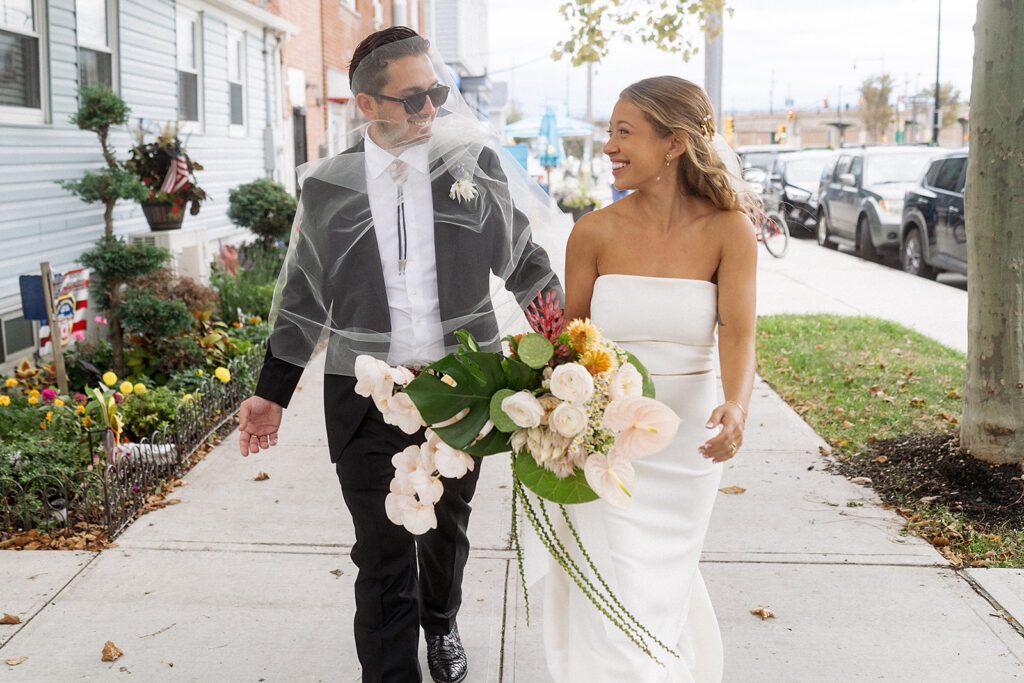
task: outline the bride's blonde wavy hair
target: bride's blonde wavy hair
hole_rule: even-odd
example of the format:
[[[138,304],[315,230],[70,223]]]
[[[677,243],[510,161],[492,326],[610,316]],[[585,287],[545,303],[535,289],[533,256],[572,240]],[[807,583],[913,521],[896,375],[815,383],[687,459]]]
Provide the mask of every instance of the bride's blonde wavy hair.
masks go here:
[[[683,192],[708,199],[717,209],[741,211],[753,217],[756,198],[747,190],[745,181],[729,172],[713,143],[714,131],[714,113],[709,97],[701,87],[687,80],[673,76],[660,76],[641,80],[627,87],[620,93],[620,97],[628,100],[640,109],[660,137],[674,135],[684,142],[685,148],[678,165],[678,181]]]

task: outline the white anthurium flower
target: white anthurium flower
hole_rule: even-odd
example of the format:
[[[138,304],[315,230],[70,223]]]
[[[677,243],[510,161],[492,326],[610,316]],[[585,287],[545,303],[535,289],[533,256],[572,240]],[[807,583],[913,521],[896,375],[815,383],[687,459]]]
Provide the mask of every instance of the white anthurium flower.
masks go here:
[[[412,371],[403,366],[398,366],[396,367],[389,368],[389,376],[395,384],[403,387],[409,384],[415,377]]]
[[[643,377],[639,370],[631,363],[626,362],[621,366],[611,380],[609,387],[609,395],[612,400],[625,397],[643,396]]]
[[[580,403],[589,400],[593,393],[594,387],[593,377],[585,367],[577,363],[565,363],[555,368],[551,376],[550,385],[551,392],[560,399],[574,403]]]
[[[389,398],[393,390],[394,383],[391,377],[391,368],[386,363],[368,355],[360,355],[355,359],[354,372],[357,381],[353,391],[358,394],[365,397],[373,397],[379,408],[381,402]]]
[[[427,440],[423,447],[431,452],[434,465],[441,476],[451,478],[460,478],[475,468],[475,462],[471,456],[448,445],[431,430],[426,430]]]
[[[386,423],[399,427],[402,431],[408,434],[414,434],[421,428],[425,426],[423,419],[411,398],[406,394],[401,392],[392,396],[387,402],[388,412],[381,411]]]
[[[533,428],[538,426],[545,413],[543,406],[533,394],[527,391],[521,391],[503,399],[501,408],[517,426],[524,428]]]
[[[587,425],[587,416],[586,412],[576,405],[566,402],[559,405],[553,410],[549,419],[549,425],[559,434],[565,437],[573,437],[580,433]]]
[[[621,398],[611,401],[605,409],[604,416],[605,424],[616,433],[615,448],[624,456],[631,458],[639,458],[656,453],[666,448],[675,436],[678,430],[680,419],[668,406],[654,399],[641,396]]]
[[[631,491],[634,482],[635,472],[629,458],[617,452],[617,447],[612,447],[607,455],[600,453],[593,453],[587,459],[583,467],[585,477],[589,486],[604,500],[610,504],[621,509],[628,509],[631,503]]]

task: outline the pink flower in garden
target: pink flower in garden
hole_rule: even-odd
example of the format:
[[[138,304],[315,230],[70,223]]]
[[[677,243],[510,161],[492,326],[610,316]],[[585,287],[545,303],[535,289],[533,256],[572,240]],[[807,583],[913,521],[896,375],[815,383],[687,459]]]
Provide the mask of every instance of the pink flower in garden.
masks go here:
[[[99,324],[104,324],[104,325],[108,324],[108,320],[105,317],[98,315],[94,317],[94,321]]]
[[[123,402],[124,400],[124,396],[119,392],[115,392],[113,396],[116,403],[116,405],[120,406]]]
[[[88,397],[82,393],[76,392],[73,396],[74,403],[79,404],[84,404],[88,401]]]
[[[72,335],[75,340],[80,341],[78,342],[84,341],[85,337],[85,335],[80,331],[75,331]]]
[[[51,388],[47,388],[41,391],[41,397],[45,403],[52,403],[56,397],[58,392]]]

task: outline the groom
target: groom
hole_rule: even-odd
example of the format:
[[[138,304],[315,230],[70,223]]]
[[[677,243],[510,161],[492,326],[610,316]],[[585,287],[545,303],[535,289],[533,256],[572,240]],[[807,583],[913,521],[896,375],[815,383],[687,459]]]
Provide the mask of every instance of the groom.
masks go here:
[[[506,286],[521,303],[531,301],[538,282],[548,282],[547,288],[562,292],[544,251],[529,240],[526,216],[515,210],[505,226],[502,211],[476,211],[448,196],[455,178],[430,164],[427,157],[431,125],[448,91],[440,85],[428,55],[429,43],[409,28],[394,27],[370,35],[355,49],[350,66],[350,79],[358,108],[371,122],[363,141],[331,161],[363,165],[366,194],[346,204],[345,212],[326,209],[342,192],[354,192],[309,176],[302,186],[302,206],[307,212],[299,239],[313,239],[306,227],[314,222],[332,231],[368,214],[373,226],[338,254],[337,238],[311,247],[331,268],[318,278],[288,277],[280,298],[297,308],[313,298],[325,302],[331,328],[391,334],[387,354],[389,363],[436,360],[455,344],[453,330],[444,333],[441,321],[462,318],[478,339],[497,339],[497,323],[489,299],[489,274],[510,256],[502,237],[511,232],[513,244],[526,244],[521,257],[506,273]],[[351,555],[356,566],[354,635],[364,681],[403,683],[422,680],[417,655],[420,626],[425,632],[431,678],[445,683],[464,680],[468,666],[456,623],[469,544],[466,531],[481,462],[461,479],[444,478],[445,493],[436,506],[437,528],[417,537],[387,519],[384,504],[394,472],[390,457],[407,447],[424,442],[423,431],[411,436],[386,423],[372,401],[354,393],[355,378],[344,374],[326,374],[324,388],[329,448],[357,534]],[[289,358],[309,358],[316,336],[290,328],[295,317],[278,315],[256,391],[240,408],[240,449],[243,455],[275,445],[282,416],[303,369],[281,358],[287,345]],[[485,147],[478,160],[481,169],[508,189],[495,154]],[[450,224],[451,216],[477,218],[476,230]],[[395,232],[397,219],[408,232],[405,254]],[[390,172],[399,156],[404,163],[402,179]],[[395,191],[406,198],[395,215]],[[474,202],[489,201],[485,191]],[[395,248],[403,261],[396,266]]]

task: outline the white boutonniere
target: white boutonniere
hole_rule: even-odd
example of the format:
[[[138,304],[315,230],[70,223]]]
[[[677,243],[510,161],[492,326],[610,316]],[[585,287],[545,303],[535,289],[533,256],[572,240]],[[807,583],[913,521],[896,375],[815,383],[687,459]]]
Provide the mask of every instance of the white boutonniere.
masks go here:
[[[464,167],[460,165],[457,174],[458,178],[450,188],[449,197],[454,200],[459,201],[471,201],[477,197],[478,193],[478,188],[466,171]]]

